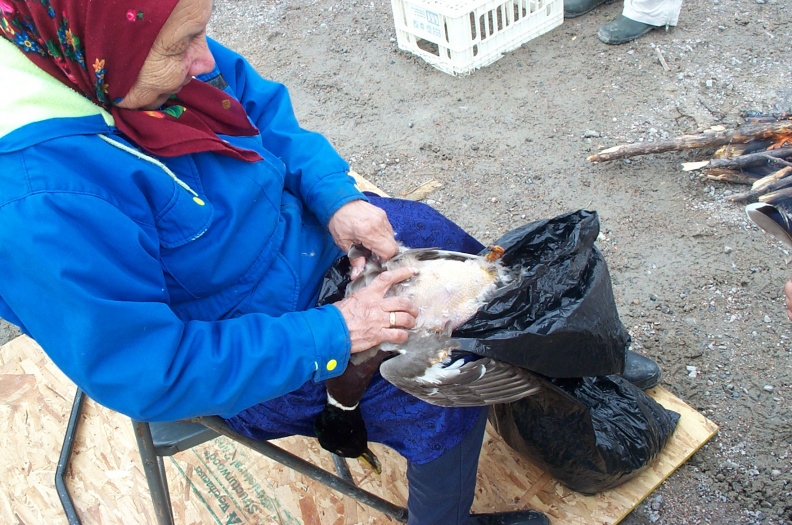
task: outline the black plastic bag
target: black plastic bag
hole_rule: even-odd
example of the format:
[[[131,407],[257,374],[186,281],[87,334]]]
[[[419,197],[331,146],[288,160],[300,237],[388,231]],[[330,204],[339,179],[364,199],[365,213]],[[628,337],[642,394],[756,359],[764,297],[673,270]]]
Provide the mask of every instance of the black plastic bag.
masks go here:
[[[635,477],[657,456],[672,434],[680,417],[678,413],[666,409],[642,391],[620,376],[612,375],[607,377],[572,379],[543,379],[541,393],[511,403],[491,406],[490,421],[509,446],[573,490],[586,494],[593,494],[613,488]]]
[[[521,277],[500,291],[492,300],[451,335],[462,344],[462,350],[508,362],[550,377],[566,378],[614,374],[623,372],[625,354],[630,342],[630,337],[618,316],[607,266],[602,255],[593,245],[599,233],[599,222],[596,212],[581,210],[546,220],[533,222],[507,233],[495,243],[506,250],[501,261],[509,267],[522,269]]]
[[[593,245],[599,233],[599,222],[596,212],[581,210],[530,223],[507,233],[495,243],[506,250],[501,260],[509,267],[522,269],[521,276],[498,292],[492,300],[452,334],[464,351],[505,361],[547,376],[564,378],[608,375],[622,372],[630,337],[618,316],[607,266],[602,255]],[[343,256],[326,273],[317,303],[318,307],[341,300],[349,280],[349,260]]]

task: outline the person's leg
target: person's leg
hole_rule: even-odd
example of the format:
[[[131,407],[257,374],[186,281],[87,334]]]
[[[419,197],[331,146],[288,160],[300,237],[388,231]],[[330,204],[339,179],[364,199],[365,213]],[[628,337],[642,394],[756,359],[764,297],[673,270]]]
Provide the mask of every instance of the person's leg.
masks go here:
[[[682,4],[682,0],[625,0],[624,8],[622,15],[632,20],[654,26],[676,26],[677,24]]]
[[[563,6],[564,8],[564,18],[572,18],[580,16],[589,12],[600,5],[606,3],[610,3],[614,0],[564,0]]]
[[[632,41],[658,27],[676,25],[681,10],[682,0],[625,0],[623,14],[613,21],[601,27],[598,33],[599,39],[605,43],[616,45]]]
[[[477,424],[465,436],[460,443],[437,458],[427,463],[420,465],[408,462],[407,477],[409,486],[408,509],[408,525],[467,525],[471,507],[474,498],[479,455],[487,420],[488,411],[485,406],[481,411]]]
[[[433,208],[421,202],[400,199],[379,197],[372,194],[367,194],[372,204],[381,208],[386,212],[394,230],[396,240],[410,248],[436,248],[472,254],[476,254],[483,250],[484,246],[452,221]]]

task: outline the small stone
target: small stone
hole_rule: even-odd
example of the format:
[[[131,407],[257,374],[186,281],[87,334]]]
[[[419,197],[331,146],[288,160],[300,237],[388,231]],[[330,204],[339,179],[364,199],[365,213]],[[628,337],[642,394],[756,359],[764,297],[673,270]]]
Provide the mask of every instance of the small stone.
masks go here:
[[[769,315],[765,315],[764,318],[764,322],[769,324],[770,322],[771,324],[772,320]]]
[[[764,391],[768,392],[772,392],[774,389],[774,387],[770,385],[765,385],[763,388]]]
[[[597,138],[601,136],[599,132],[594,130],[585,130],[583,134],[584,139],[585,138]]]
[[[732,248],[728,246],[724,246],[724,253],[728,254],[732,252],[733,250]]]
[[[772,477],[779,477],[783,474],[782,473],[781,471],[777,469],[773,469],[770,474],[771,474]]]

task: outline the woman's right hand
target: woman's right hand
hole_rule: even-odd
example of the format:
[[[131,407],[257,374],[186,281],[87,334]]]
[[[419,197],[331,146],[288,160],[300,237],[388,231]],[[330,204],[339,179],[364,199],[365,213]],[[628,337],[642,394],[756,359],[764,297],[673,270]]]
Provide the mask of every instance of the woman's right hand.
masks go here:
[[[404,343],[408,337],[408,330],[415,326],[418,309],[405,297],[384,297],[392,285],[410,278],[417,274],[417,268],[404,267],[396,270],[383,272],[369,284],[348,297],[334,304],[341,312],[346,322],[351,340],[351,353],[361,352],[384,342]]]
[[[785,296],[785,302],[788,310],[787,311],[788,318],[792,321],[792,276],[785,284],[784,288]]]

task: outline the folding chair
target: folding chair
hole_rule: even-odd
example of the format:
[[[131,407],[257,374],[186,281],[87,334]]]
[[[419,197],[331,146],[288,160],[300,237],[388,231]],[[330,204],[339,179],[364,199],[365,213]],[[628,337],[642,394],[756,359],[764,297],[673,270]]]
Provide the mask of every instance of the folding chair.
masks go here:
[[[390,516],[400,522],[407,522],[407,509],[396,505],[356,486],[344,458],[332,454],[337,476],[269,442],[253,440],[232,430],[221,417],[211,416],[194,418],[186,421],[155,423],[133,422],[145,473],[153,503],[158,525],[174,525],[173,516],[163,458],[188,449],[221,435],[225,436],[250,448],[273,460],[360,502]],[[69,524],[77,525],[81,523],[72,499],[66,487],[64,477],[70,461],[74,441],[86,393],[77,388],[55,476],[55,485]]]

